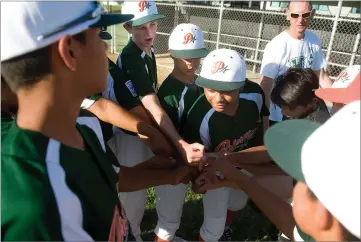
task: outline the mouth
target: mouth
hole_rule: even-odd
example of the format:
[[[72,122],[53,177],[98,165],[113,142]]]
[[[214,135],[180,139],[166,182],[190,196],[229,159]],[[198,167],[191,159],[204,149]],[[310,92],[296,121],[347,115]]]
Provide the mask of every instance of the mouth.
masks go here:
[[[153,38],[148,38],[144,40],[148,43],[152,43],[153,42]]]

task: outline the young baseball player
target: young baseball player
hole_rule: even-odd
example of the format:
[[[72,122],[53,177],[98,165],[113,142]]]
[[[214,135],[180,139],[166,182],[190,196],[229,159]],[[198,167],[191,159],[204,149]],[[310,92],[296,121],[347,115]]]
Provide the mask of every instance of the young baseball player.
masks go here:
[[[347,68],[340,73],[333,83],[332,88],[318,89],[315,92],[317,96],[325,100],[333,102],[333,105],[331,111],[331,115],[335,114],[339,110],[346,104],[353,101],[360,99],[360,65],[354,65]],[[347,91],[352,90],[351,93]],[[351,89],[347,89],[348,86]]]
[[[324,101],[316,97],[315,92],[319,87],[319,82],[317,76],[312,69],[290,68],[287,72],[279,76],[271,93],[271,100],[273,104],[278,106],[282,109],[283,120],[290,119],[306,119],[320,123],[324,123],[330,116],[326,105]]]
[[[85,99],[82,104],[82,108],[86,109],[93,113],[100,119],[105,141],[112,145],[114,143],[111,139],[114,134],[113,130],[117,131],[120,128],[126,132],[133,135],[139,134],[138,135],[155,154],[171,157],[173,149],[160,131],[156,128],[152,126],[152,122],[148,114],[142,106],[139,100],[135,97],[132,94],[123,82],[124,77],[118,66],[108,58],[109,68],[107,80],[108,80],[108,86],[106,90],[96,95],[93,95]],[[112,37],[104,26],[100,33],[100,37],[104,40],[110,40]]]
[[[197,25],[187,23],[177,25],[172,32],[169,39],[169,51],[174,63],[174,68],[167,78],[163,82],[159,89],[157,95],[163,108],[171,120],[175,128],[179,131],[188,112],[195,101],[203,92],[202,88],[198,87],[194,82],[196,77],[195,72],[199,66],[201,58],[205,57],[208,52],[204,45],[203,33]],[[180,241],[182,239],[174,236],[178,228],[179,228],[183,205],[187,190],[187,184],[181,184],[176,186],[166,185],[159,189],[157,194],[161,199],[157,201],[157,206],[158,222],[155,231],[157,241]]]
[[[199,144],[188,144],[182,139],[173,125],[171,120],[162,108],[156,93],[157,89],[157,73],[156,62],[153,47],[153,42],[156,36],[158,21],[166,16],[158,14],[157,8],[154,1],[126,1],[122,6],[122,13],[132,13],[135,17],[123,25],[130,35],[131,33],[131,38],[118,57],[117,64],[122,70],[125,76],[125,83],[134,96],[138,97],[145,109],[150,113],[152,118],[160,129],[167,137],[171,142],[184,160],[190,163],[201,159],[204,147]],[[139,138],[124,133],[115,136],[115,148],[120,164],[127,166],[133,166],[153,156],[152,152],[140,142]],[[137,241],[141,240],[140,235],[141,231],[139,226],[143,217],[146,200],[146,191],[139,191],[134,193],[121,194],[121,198],[131,225],[133,234]],[[156,193],[159,194],[159,188],[156,188]],[[158,196],[157,201],[162,200]]]
[[[2,182],[2,239],[7,240],[114,240],[123,240],[126,236],[126,220],[122,217],[121,208],[115,188],[116,177],[113,168],[108,162],[104,162],[106,155],[94,132],[87,127],[76,124],[81,102],[86,96],[102,91],[106,86],[106,72],[107,66],[104,42],[99,37],[99,27],[123,22],[130,19],[132,15],[102,15],[103,7],[95,2],[8,2],[1,4],[1,32],[2,36],[1,53],[2,74],[12,91],[17,95],[19,107],[16,119],[12,124],[2,144],[1,157],[3,162],[1,172]]]
[[[200,76],[196,79],[195,84],[204,88],[204,94],[199,97],[189,112],[183,128],[184,132],[182,134],[185,140],[189,142],[200,142],[204,144],[207,151],[212,152],[229,153],[243,150],[244,149],[262,144],[262,132],[261,116],[268,114],[264,104],[264,96],[260,87],[246,82],[246,67],[244,58],[236,51],[225,49],[219,49],[209,53],[203,62]],[[221,237],[224,231],[228,207],[231,211],[237,211],[241,209],[246,205],[248,197],[245,193],[227,188],[223,187],[216,189],[207,191],[203,196],[204,218],[203,224],[200,230],[200,239],[206,241],[218,241]]]

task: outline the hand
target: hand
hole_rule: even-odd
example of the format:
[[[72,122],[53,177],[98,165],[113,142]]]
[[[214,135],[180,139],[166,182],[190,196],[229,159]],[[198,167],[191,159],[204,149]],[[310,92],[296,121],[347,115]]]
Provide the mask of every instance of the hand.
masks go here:
[[[175,184],[187,184],[192,180],[198,175],[198,169],[185,164],[179,164],[175,171],[176,175],[175,176]]]
[[[203,157],[203,161],[205,166],[208,169],[213,169],[218,171],[226,178],[232,180],[232,178],[236,176],[239,172],[235,166],[230,162],[227,159],[225,155],[221,154],[211,153],[212,154],[207,154]]]
[[[181,147],[182,148],[180,151],[184,160],[190,165],[196,165],[198,166],[204,154],[205,147],[202,145],[198,143],[189,144],[183,141],[182,140]]]

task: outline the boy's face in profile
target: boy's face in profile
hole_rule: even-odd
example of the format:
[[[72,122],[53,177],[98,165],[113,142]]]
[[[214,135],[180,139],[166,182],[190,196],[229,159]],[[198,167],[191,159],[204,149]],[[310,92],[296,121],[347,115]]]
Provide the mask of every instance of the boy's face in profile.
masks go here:
[[[199,67],[201,59],[200,58],[184,59],[172,57],[174,61],[174,68],[181,72],[183,74],[187,76],[194,76],[195,72]]]
[[[204,93],[206,97],[207,100],[215,110],[215,111],[225,113],[231,112],[237,109],[239,101],[239,97],[240,89],[238,89],[230,91],[219,91],[206,88],[204,88]]]
[[[147,23],[137,26],[132,26],[128,24],[123,24],[124,28],[128,31],[128,33],[132,35],[132,40],[141,48],[150,48],[153,44],[153,42],[156,36],[156,34],[158,23],[157,21],[153,21],[148,23]]]
[[[309,112],[312,110],[315,110],[317,107],[317,99],[314,98],[311,103],[306,106],[299,106],[293,109],[292,109],[287,106],[281,105],[282,115],[286,117],[288,119],[298,119],[303,117]]]

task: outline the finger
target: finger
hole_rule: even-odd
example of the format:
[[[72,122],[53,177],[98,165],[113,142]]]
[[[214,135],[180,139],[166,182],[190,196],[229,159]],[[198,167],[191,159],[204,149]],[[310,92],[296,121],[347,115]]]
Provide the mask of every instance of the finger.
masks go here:
[[[203,154],[205,149],[204,145],[198,143],[195,143],[191,144],[192,149],[198,151]]]

